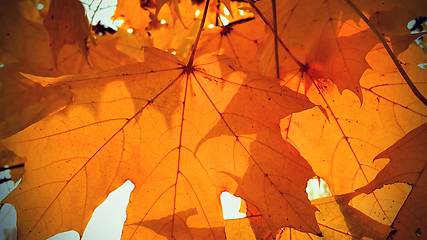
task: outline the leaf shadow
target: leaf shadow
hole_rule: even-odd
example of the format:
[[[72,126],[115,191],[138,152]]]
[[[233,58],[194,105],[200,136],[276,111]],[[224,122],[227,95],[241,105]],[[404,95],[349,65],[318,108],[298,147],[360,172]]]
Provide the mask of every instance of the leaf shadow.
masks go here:
[[[351,199],[360,194],[353,192],[347,194],[334,196],[334,200],[335,199],[344,218],[344,220],[353,239],[369,238],[370,239],[382,239],[390,233],[393,229],[389,226],[381,223],[371,218],[359,210],[349,205],[348,204]]]
[[[189,217],[197,215],[198,213],[196,208],[192,208],[185,211],[180,211],[178,212],[159,219],[147,220],[126,224],[128,226],[142,226],[147,228],[153,231],[159,235],[163,236],[170,240],[177,239],[190,239],[187,237],[192,236],[191,240],[192,239],[201,239],[200,236],[206,236],[206,232],[214,232],[225,231],[225,227],[215,227],[210,229],[206,228],[202,228],[188,227],[186,223]]]
[[[233,146],[233,155],[228,159],[224,159],[224,165],[216,167],[219,172],[232,178],[238,187],[226,190],[256,206],[268,223],[273,233],[283,226],[290,226],[294,228],[320,235],[321,234],[314,215],[316,209],[309,201],[305,192],[307,181],[315,175],[308,163],[290,143],[285,141],[281,135],[279,125],[280,119],[292,113],[315,107],[305,96],[279,84],[279,79],[259,78],[247,77],[242,84],[225,109],[219,113],[221,117],[214,127],[203,137],[196,147],[196,154],[204,149],[211,139],[223,136],[232,136],[227,144]],[[228,149],[219,149],[218,152],[229,151],[229,146],[224,146]]]

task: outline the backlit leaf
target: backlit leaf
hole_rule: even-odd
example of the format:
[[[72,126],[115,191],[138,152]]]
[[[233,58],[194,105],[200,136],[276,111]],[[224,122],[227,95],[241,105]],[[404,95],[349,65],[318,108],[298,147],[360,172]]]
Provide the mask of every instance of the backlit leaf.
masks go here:
[[[64,110],[34,125],[3,142],[6,146],[27,159],[26,172],[20,187],[5,200],[13,203],[18,212],[20,238],[46,238],[58,231],[73,229],[82,232],[94,208],[104,200],[107,194],[129,179],[136,185],[131,195],[123,238],[130,239],[159,233],[168,237],[178,236],[199,237],[217,239],[224,235],[222,213],[219,198],[220,190],[235,191],[259,207],[273,230],[282,226],[290,226],[314,233],[319,233],[314,216],[315,208],[311,206],[304,191],[307,180],[314,175],[311,168],[292,146],[284,141],[281,137],[278,125],[281,118],[296,111],[301,111],[314,106],[306,97],[278,84],[278,79],[246,76],[241,72],[235,72],[229,58],[215,56],[203,59],[196,63],[193,70],[186,72],[186,67],[172,55],[156,49],[146,48],[144,54],[145,61],[98,74],[52,78],[29,77],[43,84],[68,85],[75,95],[74,101]],[[59,172],[56,178],[46,175],[46,170]],[[299,171],[298,178],[291,178],[291,172]],[[36,199],[29,208],[27,201],[30,197]],[[55,149],[64,149],[53,154],[48,152]],[[61,209],[69,209],[74,215],[68,214]],[[286,210],[281,214],[276,214],[279,208]],[[153,220],[157,224],[156,228],[151,227]],[[258,181],[258,176],[264,178],[262,182]],[[41,131],[46,125],[53,126]],[[257,196],[250,191],[258,192]]]
[[[60,232],[74,230],[82,234],[94,210],[114,190],[129,179],[136,185],[129,199],[122,239],[321,239],[409,239],[421,239],[425,236],[423,190],[423,151],[427,113],[426,101],[421,95],[427,96],[427,59],[422,38],[425,33],[408,29],[408,22],[417,18],[416,28],[421,32],[427,9],[425,0],[387,0],[379,2],[365,0],[277,1],[274,8],[271,0],[249,1],[143,0],[119,1],[113,19],[124,21],[117,31],[101,22],[91,28],[79,1],[0,0],[0,139],[0,148],[7,147],[0,155],[0,164],[15,164],[21,173],[11,171],[13,180],[19,180],[25,164],[25,172],[19,185],[2,203],[11,202],[18,211],[18,239],[45,239]],[[224,221],[219,196],[225,191],[242,198],[246,204],[246,219]],[[314,189],[308,179],[323,179],[332,196],[311,201]],[[90,0],[83,4],[98,13],[115,6],[99,5]],[[277,15],[278,49],[274,48],[273,8]],[[269,77],[276,74],[277,69],[280,79]]]
[[[50,46],[55,66],[57,62],[59,52],[65,44],[75,44],[85,59],[87,56],[87,47],[86,45],[89,38],[92,43],[95,41],[90,30],[88,21],[85,15],[84,7],[79,0],[51,0],[47,14],[43,21],[43,24],[46,28],[49,34]]]
[[[426,203],[425,184],[427,183],[426,174],[426,162],[425,147],[427,143],[427,124],[424,124],[418,128],[413,130],[382,153],[375,157],[375,159],[386,158],[390,159],[389,164],[382,170],[378,174],[375,179],[366,186],[357,190],[359,192],[369,193],[375,189],[383,187],[383,185],[398,182],[405,182],[411,185],[412,189],[405,202],[392,225],[397,231],[391,235],[393,239],[416,239],[424,235],[427,230],[426,221],[426,211],[425,207]]]

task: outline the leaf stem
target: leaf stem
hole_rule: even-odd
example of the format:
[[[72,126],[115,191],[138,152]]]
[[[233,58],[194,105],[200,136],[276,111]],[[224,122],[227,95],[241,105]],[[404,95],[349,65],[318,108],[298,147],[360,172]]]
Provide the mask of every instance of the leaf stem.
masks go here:
[[[400,73],[407,83],[413,92],[423,104],[427,106],[427,100],[419,91],[409,77],[403,68],[393,52],[386,41],[384,37],[367,18],[354,3],[350,0],[345,0],[358,14],[371,29],[374,32],[385,48],[387,52],[391,58],[398,69]]]
[[[206,0],[206,3],[203,16],[202,19],[197,36],[194,44],[193,47],[190,58],[187,64],[187,71],[189,71],[191,70],[193,66],[194,58],[198,43],[203,29],[207,14],[208,10],[209,2],[209,0]]]
[[[286,46],[283,42],[279,37],[277,37],[278,41],[284,49],[289,55],[292,60],[302,69],[302,72],[304,72],[307,70],[307,66],[298,60],[291,52]],[[258,14],[263,20],[266,25],[267,25],[270,29],[274,34],[274,29],[263,14],[262,13],[255,5],[251,0],[246,0],[251,6]]]
[[[276,73],[276,77],[279,78],[280,78],[279,65],[278,48],[278,42],[277,27],[277,23],[276,6],[276,1],[274,0],[272,0],[273,18],[273,25],[274,41],[275,55]]]

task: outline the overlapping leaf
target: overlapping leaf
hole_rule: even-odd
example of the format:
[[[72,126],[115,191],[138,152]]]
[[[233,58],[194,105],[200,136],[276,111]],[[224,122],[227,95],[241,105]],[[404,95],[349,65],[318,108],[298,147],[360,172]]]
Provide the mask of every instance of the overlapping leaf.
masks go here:
[[[87,54],[87,60],[80,52],[81,50],[74,43],[62,45],[57,57],[56,67],[50,52],[50,41],[47,31],[42,24],[43,19],[39,10],[37,10],[31,0],[17,2],[3,1],[0,2],[0,10],[1,22],[5,28],[0,28],[0,48],[11,58],[11,62],[1,62],[7,67],[11,66],[12,70],[8,70],[5,72],[15,72],[19,71],[32,74],[44,76],[57,76],[69,74],[78,74],[92,72],[95,70],[104,70],[115,67],[136,61],[135,60],[117,51],[115,47],[117,40],[114,36],[97,36],[97,46],[89,42],[84,46],[84,50]],[[79,17],[81,18],[85,16],[83,11]]]
[[[358,14],[344,1],[277,1],[277,11],[280,15],[277,20],[278,28],[278,35],[286,47],[291,49],[297,46],[301,46],[304,54],[296,60],[305,65],[305,69],[298,69],[313,78],[305,83],[308,89],[311,85],[313,80],[319,79],[329,79],[337,85],[339,93],[346,89],[354,92],[362,102],[362,95],[359,80],[363,73],[369,66],[364,59],[368,51],[379,41],[367,25],[360,21]],[[265,74],[275,67],[273,55],[273,38],[271,34],[261,55],[261,68]],[[272,6],[270,1],[261,1],[256,4],[272,26]],[[280,50],[283,59],[289,58],[289,53]],[[286,70],[294,66],[285,66]]]
[[[31,1],[12,2],[2,0],[0,9],[4,28],[1,29],[1,45],[11,58],[11,62],[3,62],[6,66],[0,68],[1,80],[0,78],[1,89],[0,106],[2,110],[0,114],[0,139],[11,135],[35,122],[64,107],[71,101],[72,95],[68,88],[64,86],[49,87],[43,88],[39,85],[24,78],[19,72],[27,73],[45,76],[58,76],[66,74],[74,74],[92,72],[96,69],[104,70],[136,61],[115,49],[117,38],[110,36],[99,36],[97,45],[84,46],[88,59],[83,56],[77,46],[68,44],[60,47],[62,51],[58,52],[56,67],[53,61],[49,47],[50,43],[48,35],[42,24],[42,16]],[[85,17],[83,10],[80,17]]]
[[[387,59],[388,55],[380,45],[367,55],[367,60],[373,69],[366,71],[361,80],[361,85],[364,101],[361,107],[356,97],[350,93],[339,94],[334,84],[326,80],[316,81],[313,88],[306,94],[312,101],[323,106],[328,111],[329,121],[324,117],[320,111],[314,109],[293,115],[282,121],[283,136],[293,143],[304,157],[309,160],[315,172],[327,182],[333,194],[345,194],[369,183],[385,165],[385,161],[371,162],[374,157],[391,145],[406,133],[422,124],[426,121],[427,109],[412,93],[395,67],[391,60]],[[371,217],[386,224],[392,223],[396,213],[387,211],[392,203],[383,197],[377,197],[376,193],[359,203],[360,197],[350,203]],[[424,94],[425,70],[416,65],[425,61],[425,56],[417,45],[413,44],[409,49],[400,55],[404,68],[419,88]],[[408,191],[397,187],[391,192],[386,193],[391,196],[400,196]],[[301,86],[298,79],[296,83],[289,82],[296,87]]]
[[[314,215],[316,208],[310,204],[304,191],[307,180],[316,174],[326,180],[333,195],[348,193],[367,184],[366,193],[387,183],[381,172],[373,183],[369,184],[388,161],[371,159],[407,133],[427,121],[427,109],[410,91],[381,45],[374,47],[378,40],[356,12],[344,1],[278,1],[279,36],[291,53],[279,50],[282,57],[280,68],[284,84],[305,94],[310,100],[327,110],[322,112],[304,96],[278,85],[278,80],[236,72],[231,60],[224,56],[209,57],[210,53],[226,54],[236,59],[238,66],[253,71],[257,66],[253,58],[263,36],[252,36],[248,27],[259,19],[205,31],[196,54],[205,56],[191,70],[171,55],[156,49],[141,49],[141,45],[122,41],[124,31],[116,35],[121,43],[113,36],[98,37],[97,46],[81,43],[81,33],[72,33],[80,42],[80,46],[62,45],[56,69],[50,55],[47,33],[40,24],[46,13],[36,10],[30,0],[15,2],[1,1],[0,17],[6,27],[0,30],[1,61],[7,64],[0,71],[7,79],[0,102],[0,106],[8,106],[5,117],[1,114],[0,132],[4,138],[67,105],[71,98],[70,87],[75,99],[68,107],[4,141],[9,148],[27,159],[23,184],[8,198],[18,208],[20,237],[45,238],[58,232],[73,229],[82,232],[94,208],[113,190],[129,178],[137,185],[131,196],[123,238],[171,238],[222,239],[225,235],[218,195],[225,189],[255,205],[261,212],[252,218],[263,222],[251,237],[271,238],[281,226],[320,234]],[[406,203],[394,221],[400,205],[411,189],[407,184],[392,184],[368,194],[361,194],[338,204],[332,198],[315,203],[321,211],[316,215],[324,236],[384,238],[391,222],[402,235],[406,222],[412,221],[406,212],[412,208]],[[407,21],[427,13],[422,1],[414,1],[408,4],[390,0],[385,5],[364,1],[353,1],[388,40],[403,66],[422,93],[426,94],[425,71],[417,65],[426,63],[426,57],[418,46],[410,44],[417,35],[410,35],[406,27]],[[168,11],[159,13],[167,24],[156,23],[156,30],[149,29],[153,45],[176,54],[180,60],[188,54],[201,17],[193,12],[199,7],[183,0],[179,5],[181,21],[174,24],[175,19]],[[56,76],[73,73],[89,73],[96,69],[106,70],[136,61],[117,52],[116,48],[144,62],[124,66],[118,69],[81,76],[70,76],[54,79],[26,76],[48,86],[45,90],[20,76],[17,71],[44,76]],[[273,43],[271,35],[260,57],[262,72],[268,76],[273,65]],[[19,89],[23,82],[42,91],[56,90],[51,95],[40,94],[9,104],[16,95],[25,96],[28,91]],[[271,1],[262,0],[255,4],[271,23]],[[212,2],[207,21],[214,24],[222,11]],[[419,201],[418,188],[423,185],[416,182],[407,202]],[[287,234],[316,237],[286,228],[278,235],[283,239]],[[408,230],[411,235],[423,234],[425,226],[416,224]],[[392,159],[384,170],[392,174],[395,155],[386,156]],[[380,227],[371,232],[360,231],[366,224]],[[142,10],[142,2],[134,1],[134,10]],[[411,141],[403,148],[409,148],[423,140]],[[236,41],[231,36],[235,33],[245,39]],[[18,117],[24,122],[10,128]],[[17,80],[13,88],[8,87],[11,79]],[[414,166],[414,171],[422,174],[422,168]],[[138,33],[147,31],[145,22]],[[219,35],[220,42],[211,39]],[[88,62],[84,56],[88,48]]]
[[[392,235],[392,239],[416,239],[424,235],[427,230],[426,222],[426,194],[424,190],[427,182],[426,175],[426,163],[427,163],[425,146],[427,145],[427,123],[413,130],[386,150],[379,154],[375,159],[386,158],[390,159],[389,164],[377,175],[375,179],[366,186],[356,191],[361,192],[368,193],[377,188],[381,188],[386,184],[391,184],[397,182],[405,182],[412,185],[412,189],[407,199],[398,214],[392,226],[397,230]]]
[[[93,43],[95,41],[90,30],[88,19],[86,18],[84,8],[80,1],[76,0],[67,0],[63,1],[55,0],[51,0],[47,14],[43,21],[43,24],[49,33],[50,45],[51,50],[54,62],[56,66],[59,53],[62,47],[66,44],[75,44],[78,48],[85,59],[87,58],[87,43],[89,40]]]
[[[253,18],[246,18],[231,23],[224,27],[217,27],[205,30],[202,35],[199,48],[197,49],[196,56],[203,56],[211,54],[224,54],[235,59],[236,59],[236,66],[247,71],[254,71],[258,70],[258,64],[255,60],[260,45],[265,36],[265,32],[263,30],[264,26],[261,20]],[[252,32],[251,29],[260,29],[260,31]]]
[[[170,238],[181,236],[219,239],[224,233],[219,194],[223,190],[235,191],[236,187],[249,198],[247,186],[262,195],[249,197],[263,212],[272,229],[285,225],[315,233],[319,232],[314,216],[315,208],[311,206],[304,192],[306,181],[314,174],[311,168],[295,149],[282,139],[278,127],[279,119],[296,111],[301,111],[314,106],[306,97],[278,84],[278,80],[245,76],[242,72],[234,72],[231,60],[224,57],[212,57],[199,61],[192,71],[187,72],[186,67],[173,56],[162,51],[147,48],[144,57],[150,60],[98,74],[63,77],[57,79],[30,77],[44,84],[69,85],[75,95],[74,102],[62,111],[34,125],[6,140],[4,144],[21,156],[26,157],[26,172],[20,187],[6,199],[17,208],[19,223],[20,237],[29,239],[49,237],[58,231],[73,229],[82,232],[93,210],[113,190],[129,178],[137,186],[131,195],[123,237],[127,239],[160,234]],[[276,208],[286,209],[287,214],[278,215]],[[157,226],[153,229],[149,223],[155,221]],[[263,181],[259,182],[256,175],[262,175]],[[291,174],[299,171],[297,179]],[[45,172],[56,172],[55,177]],[[269,195],[269,201],[265,201],[264,195]],[[28,198],[36,200],[29,205]],[[186,215],[191,208],[194,214]]]
[[[267,224],[263,217],[255,207],[250,204],[246,205],[247,213],[247,217],[242,219],[235,219],[226,221],[226,226],[227,236],[234,240],[253,239],[260,239],[264,240],[276,238],[281,240],[290,239],[294,240],[325,239],[360,239],[364,238],[371,239],[386,239],[388,235],[392,230],[388,225],[381,224],[358,210],[348,205],[348,200],[353,197],[350,195],[341,195],[343,196],[329,197],[313,200],[313,204],[320,210],[316,214],[316,218],[322,232],[322,237],[316,236],[312,234],[302,232],[289,228],[283,228],[277,232],[273,233],[266,228]]]
[[[140,1],[118,1],[115,13],[113,17],[114,19],[118,19],[123,17],[126,16],[126,20],[132,27],[138,31],[139,35],[143,35],[145,28],[147,28],[148,27],[151,20],[149,16],[150,16],[150,12],[145,9],[141,7],[141,5]]]

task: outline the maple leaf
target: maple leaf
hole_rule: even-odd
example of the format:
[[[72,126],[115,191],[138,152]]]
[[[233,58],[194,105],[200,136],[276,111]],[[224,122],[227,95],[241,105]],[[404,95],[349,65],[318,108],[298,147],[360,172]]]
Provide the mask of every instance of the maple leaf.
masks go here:
[[[178,7],[178,2],[175,0],[157,0],[156,3],[156,15],[159,13],[164,4],[169,3],[170,8],[172,17],[173,17],[174,23],[178,18],[182,22],[181,12]],[[229,11],[230,11],[231,15],[233,15],[231,9],[232,11],[231,5],[231,1],[229,0],[221,0],[217,2],[220,3],[220,2],[224,4]],[[191,0],[192,5],[199,5],[204,1],[199,1]],[[212,2],[210,3],[216,5],[218,3]],[[190,2],[188,1],[187,1],[188,3]]]
[[[370,66],[364,61],[364,57],[371,48],[379,41],[367,25],[359,21],[360,17],[348,4],[342,1],[279,1],[277,7],[277,12],[281,13],[277,21],[278,30],[277,28],[278,35],[286,47],[290,49],[296,46],[302,46],[304,53],[304,58],[296,59],[292,59],[301,67],[303,63],[306,66],[301,71],[313,79],[306,81],[306,90],[310,87],[313,80],[320,79],[329,79],[336,84],[341,94],[344,89],[348,89],[356,94],[362,103],[362,95],[360,89],[359,79],[365,70]],[[271,54],[274,51],[272,34],[270,34],[261,56],[261,67],[265,73],[274,66],[272,61]],[[259,1],[256,5],[272,27],[272,6],[269,1]],[[289,52],[282,52],[282,60],[289,58]],[[310,8],[305,7],[310,4]]]
[[[196,53],[196,57],[205,56],[211,54],[224,54],[233,58],[236,59],[236,66],[240,69],[248,71],[257,71],[257,62],[255,62],[255,58],[258,52],[258,47],[265,36],[264,31],[250,32],[250,29],[263,29],[263,24],[259,19],[251,18],[247,18],[245,19],[241,19],[231,23],[224,27],[217,27],[205,30],[202,34],[199,46]]]
[[[379,172],[375,179],[371,181],[368,185],[356,190],[358,192],[369,193],[377,188],[381,188],[385,185],[397,182],[404,182],[411,185],[412,189],[405,202],[391,226],[397,230],[391,235],[393,239],[416,239],[425,232],[427,228],[426,223],[425,195],[426,171],[425,172],[427,160],[425,153],[425,147],[427,143],[427,123],[413,130],[406,135],[390,147],[374,158],[376,159],[385,158],[389,158],[390,160],[386,167]]]
[[[104,70],[128,63],[135,62],[135,60],[116,50],[115,46],[117,39],[111,36],[103,36],[98,38],[98,45],[85,46],[86,56],[81,55],[79,49],[73,45],[62,46],[61,52],[58,53],[56,67],[49,52],[50,41],[47,33],[41,24],[43,20],[30,1],[14,2],[2,1],[0,13],[5,27],[1,33],[2,45],[14,60],[10,62],[6,61],[6,66],[0,68],[0,72],[3,77],[0,81],[2,93],[0,99],[0,138],[8,137],[54,112],[65,107],[72,100],[72,94],[66,86],[49,86],[45,88],[36,83],[29,81],[23,77],[18,72],[47,76],[58,76],[66,74],[72,74],[92,72],[96,69]],[[23,36],[34,41],[22,41]],[[28,20],[28,15],[32,17]]]
[[[356,99],[349,94],[339,95],[335,86],[330,82],[325,80],[314,83],[317,88],[307,93],[310,99],[317,104],[322,104],[328,111],[330,121],[326,120],[317,109],[298,114],[293,114],[291,119],[282,120],[283,135],[296,146],[305,158],[310,160],[316,172],[316,165],[320,165],[317,174],[328,181],[329,187],[333,193],[344,194],[364,185],[374,177],[357,184],[353,188],[348,184],[355,184],[356,179],[352,180],[348,178],[363,170],[359,167],[351,168],[348,160],[346,170],[354,173],[343,173],[338,165],[336,175],[342,175],[343,178],[336,176],[331,171],[337,150],[354,152],[356,162],[354,164],[359,166],[356,159],[363,160],[362,166],[373,166],[370,160],[382,150],[387,148],[406,133],[422,124],[427,115],[425,106],[413,96],[391,61],[386,59],[387,54],[380,46],[368,54],[367,58],[373,69],[366,72],[361,81],[365,100],[361,108]],[[425,80],[424,71],[416,65],[420,62],[425,61],[425,56],[421,55],[422,51],[416,44],[403,54],[400,59],[405,62],[404,67],[419,87],[425,91],[422,87]],[[345,147],[339,144],[343,141],[348,141],[349,150],[339,150]],[[299,124],[304,119],[310,119],[310,126]],[[389,136],[381,141],[377,140],[374,136],[385,136]],[[359,148],[355,145],[358,140],[363,147]],[[361,133],[364,129],[372,134]],[[296,122],[295,129],[289,126]],[[314,125],[318,125],[317,130],[312,129]],[[342,159],[336,161],[344,164]],[[306,137],[296,137],[302,134]],[[327,130],[334,125],[334,129]],[[345,105],[347,109],[340,108]],[[333,141],[337,144],[330,145]],[[378,171],[383,167],[378,166]],[[355,110],[346,111],[351,108]],[[377,147],[370,147],[365,144]]]
[[[52,58],[49,35],[45,28],[42,24],[43,20],[38,11],[30,0],[16,2],[0,1],[0,9],[1,21],[4,26],[0,31],[0,45],[13,60],[9,62],[3,62],[8,68],[11,64],[15,72],[19,71],[30,74],[53,77],[70,74],[78,74],[92,72],[95,70],[104,70],[136,61],[115,49],[117,38],[113,36],[97,36],[97,46],[90,42],[84,44],[84,50],[87,56],[81,55],[81,49],[75,45],[66,44],[61,46],[59,53],[58,51],[56,66]],[[3,81],[13,81],[6,78]],[[84,10],[82,14],[80,17],[84,17]],[[32,16],[29,19],[28,15]]]
[[[328,121],[317,108],[292,115],[282,120],[281,124],[283,137],[295,145],[299,151],[310,163],[317,175],[324,179],[328,184],[332,194],[343,194],[351,192],[369,183],[385,165],[386,161],[379,161],[371,162],[373,158],[391,145],[406,133],[422,124],[426,120],[427,109],[411,92],[391,61],[386,59],[387,54],[382,47],[377,47],[367,55],[367,59],[373,69],[366,71],[360,82],[364,99],[362,107],[354,95],[346,93],[340,94],[334,84],[326,80],[314,82],[315,88],[307,92],[307,96],[316,104],[320,104],[328,111],[329,119]],[[388,200],[392,195],[394,199],[405,198],[408,192],[408,186],[393,187],[384,193],[377,192],[365,197],[356,197],[349,204],[372,218],[384,224],[391,224],[396,216],[397,211],[387,211],[395,208],[394,202]],[[411,47],[401,55],[400,59],[405,62],[404,67],[420,89],[424,90],[422,86],[425,79],[423,69],[417,67],[417,63],[425,61],[420,48],[416,45]],[[387,138],[375,139],[381,136],[387,136]]]
[[[125,19],[128,20],[129,27],[138,31],[140,37],[145,37],[144,32],[148,33],[150,40],[152,40],[152,46],[166,50],[172,53],[182,60],[187,57],[190,51],[202,17],[200,13],[201,9],[199,4],[195,4],[189,0],[181,0],[178,5],[172,1],[155,1],[157,7],[156,16],[152,16],[151,10],[140,6],[137,2],[123,1],[118,1],[118,9],[115,13],[114,19],[121,18],[124,14]],[[205,26],[213,25],[218,26],[218,21],[216,17],[220,16],[219,5],[213,4],[212,16],[208,16],[205,22]],[[147,19],[141,24],[143,14],[147,14],[152,17],[157,19],[155,24]],[[227,8],[230,9],[232,5],[234,10],[243,3],[230,4],[230,1],[222,1]],[[244,17],[251,17],[248,13],[244,16],[240,15],[233,17],[233,22]],[[161,7],[167,2],[172,3],[169,12],[167,7]],[[211,51],[216,51],[214,44],[213,47],[207,48]],[[233,12],[229,10],[230,15],[233,16]],[[179,17],[180,21],[176,21]],[[257,54],[255,52],[251,54]]]
[[[27,66],[31,66],[31,70],[40,69],[40,68],[45,69],[47,65],[53,66],[52,58],[49,54],[45,54],[50,52],[49,45],[44,44],[48,41],[47,33],[42,24],[42,18],[39,16],[28,19],[28,15],[33,16],[38,13],[33,4],[29,1],[12,2],[2,0],[4,1],[0,1],[0,20],[3,26],[0,30],[0,49],[2,49],[2,56],[9,55],[8,59],[3,60],[2,64],[6,65],[16,63]],[[45,75],[48,73],[43,72],[38,74]],[[28,14],[22,14],[23,12]]]
[[[197,224],[198,229],[203,228],[206,237],[221,238],[215,229],[223,228],[221,207],[219,201],[221,189],[232,191],[238,186],[233,178],[224,178],[224,172],[240,178],[239,187],[254,185],[252,190],[276,195],[270,199],[279,205],[272,206],[251,196],[271,217],[266,216],[273,229],[283,225],[291,225],[315,233],[319,233],[314,216],[315,207],[311,207],[304,193],[306,181],[314,175],[310,167],[289,144],[282,140],[278,127],[279,119],[295,111],[301,111],[314,106],[306,97],[278,85],[278,81],[246,76],[234,71],[229,59],[224,57],[212,57],[198,61],[191,72],[186,73],[186,67],[173,56],[159,50],[147,48],[144,53],[145,58],[150,60],[98,74],[64,77],[53,79],[29,77],[42,83],[58,85],[67,84],[75,95],[75,99],[66,109],[39,122],[3,142],[6,146],[27,159],[25,174],[19,188],[7,197],[7,201],[12,203],[18,211],[18,226],[22,238],[46,238],[55,233],[53,229],[63,231],[71,228],[82,232],[94,208],[102,202],[108,193],[130,178],[136,186],[131,195],[123,237],[127,239],[148,234],[152,231],[142,226],[149,221],[158,220],[170,237],[178,235],[185,218],[180,215],[191,209],[196,209],[197,214],[189,217],[185,223],[190,229]],[[264,175],[265,184],[272,185],[268,190],[245,176],[249,173]],[[290,221],[283,221],[283,217],[274,216],[271,207],[294,209],[286,217]],[[27,198],[38,195],[34,210],[27,204]],[[59,216],[55,213],[71,206],[72,217],[65,212]],[[59,175],[46,177],[45,171],[56,171]],[[294,171],[299,171],[299,177],[293,180],[289,175]],[[172,218],[171,223],[161,224],[168,215]],[[48,152],[63,149],[53,155]]]
[[[277,6],[277,12],[281,13],[278,19],[278,32],[282,45],[288,51],[279,51],[282,61],[291,58],[294,64],[288,64],[283,67],[285,72],[294,72],[289,78],[296,74],[292,69],[296,69],[306,76],[306,91],[316,79],[328,79],[336,84],[340,93],[346,88],[355,93],[361,102],[363,101],[359,80],[365,70],[370,68],[364,58],[371,48],[379,41],[369,26],[361,20],[360,14],[367,14],[376,23],[371,26],[377,26],[382,32],[383,36],[392,37],[392,43],[398,38],[409,34],[409,30],[405,27],[410,20],[426,14],[425,9],[418,6],[425,4],[418,1],[411,4],[403,4],[392,1],[388,4],[377,5],[370,2],[358,1],[354,4],[350,1],[317,1],[313,2],[297,1],[280,1]],[[273,34],[270,34],[260,56],[261,62],[261,68],[263,73],[271,72],[271,68],[274,67],[273,48]],[[252,5],[257,7],[259,12],[271,26],[273,21],[270,1],[259,1]],[[303,53],[294,56],[296,46],[301,46]],[[404,46],[401,41],[398,48],[406,49],[410,42],[409,40]],[[396,13],[402,9],[404,14],[400,15]],[[391,14],[400,16],[398,18],[391,17]],[[383,17],[383,12],[387,12],[389,15]],[[364,12],[357,13],[359,9]],[[310,8],[305,7],[310,4]]]
[[[87,51],[86,44],[89,38],[93,44],[95,41],[90,30],[88,19],[85,16],[85,11],[81,2],[77,0],[67,0],[63,1],[55,0],[51,0],[47,14],[43,21],[43,24],[49,33],[50,45],[55,66],[57,62],[59,52],[65,44],[76,44],[84,58],[86,59],[87,55]]]
[[[118,1],[116,10],[114,14],[113,19],[118,19],[123,17],[126,16],[126,20],[132,27],[138,31],[140,36],[143,34],[144,30],[149,24],[151,20],[149,16],[150,12],[146,10],[141,7],[140,1]]]
[[[73,96],[70,90],[67,86],[50,86],[45,88],[34,82],[22,79],[22,76],[15,76],[13,71],[7,72],[3,70],[12,70],[8,68],[0,71],[9,81],[0,80],[4,92],[0,98],[0,106],[2,110],[0,114],[0,139],[8,137],[20,131],[30,125],[44,118],[49,115],[62,109],[70,103],[73,97]],[[16,99],[17,95],[21,98]]]
[[[378,180],[395,160],[371,160],[405,135],[418,134],[427,117],[427,109],[420,96],[427,93],[425,73],[426,54],[412,41],[423,34],[411,34],[406,27],[408,20],[427,15],[424,1],[415,0],[409,4],[389,0],[385,5],[366,1],[279,1],[276,8],[280,48],[274,49],[273,33],[265,37],[261,19],[272,29],[271,1],[263,0],[252,3],[259,15],[241,14],[247,7],[241,8],[230,25],[220,24],[226,15],[218,1],[207,4],[202,18],[196,11],[200,8],[196,1],[157,1],[158,6],[171,2],[171,13],[162,9],[154,16],[141,1],[119,2],[115,17],[125,17],[125,23],[115,34],[96,37],[96,43],[87,40],[91,35],[80,4],[74,1],[79,17],[62,20],[67,27],[81,22],[83,31],[63,31],[57,23],[48,32],[58,31],[60,38],[52,39],[41,23],[50,21],[54,7],[47,12],[36,10],[33,1],[0,1],[0,19],[5,27],[0,30],[1,81],[0,114],[0,136],[9,138],[0,142],[25,159],[25,174],[19,188],[6,198],[18,209],[18,228],[20,238],[46,238],[58,232],[73,229],[82,232],[93,211],[109,193],[129,179],[137,185],[131,196],[122,238],[214,239],[240,235],[264,239],[293,237],[316,238],[315,234],[331,238],[385,238],[393,225],[397,230],[397,236],[406,230],[401,226],[414,220],[406,214],[410,207],[403,201],[419,191],[419,185],[395,184],[380,188],[386,182]],[[248,203],[248,218],[224,223],[218,196],[224,190],[241,197]],[[333,197],[309,202],[304,191],[307,180],[316,175],[328,183]],[[258,70],[269,77],[277,63],[283,80],[256,75]],[[415,98],[402,76],[419,89]],[[412,235],[423,234],[423,225],[413,225],[418,227],[409,230]],[[155,46],[172,53],[177,57],[157,49],[141,47],[144,45]],[[223,1],[230,13],[235,2]],[[282,58],[279,62],[272,59],[276,50]],[[236,72],[234,60],[239,68],[253,73]],[[134,28],[138,34],[126,34],[127,28]],[[414,165],[412,170],[422,173],[422,166]],[[50,43],[57,55],[51,58]],[[217,25],[212,29],[201,29],[210,24]],[[7,152],[4,162],[11,163]],[[141,12],[148,16],[141,22]],[[227,54],[232,58],[210,54]],[[23,79],[22,74],[36,82]],[[360,231],[368,226],[372,231]]]

